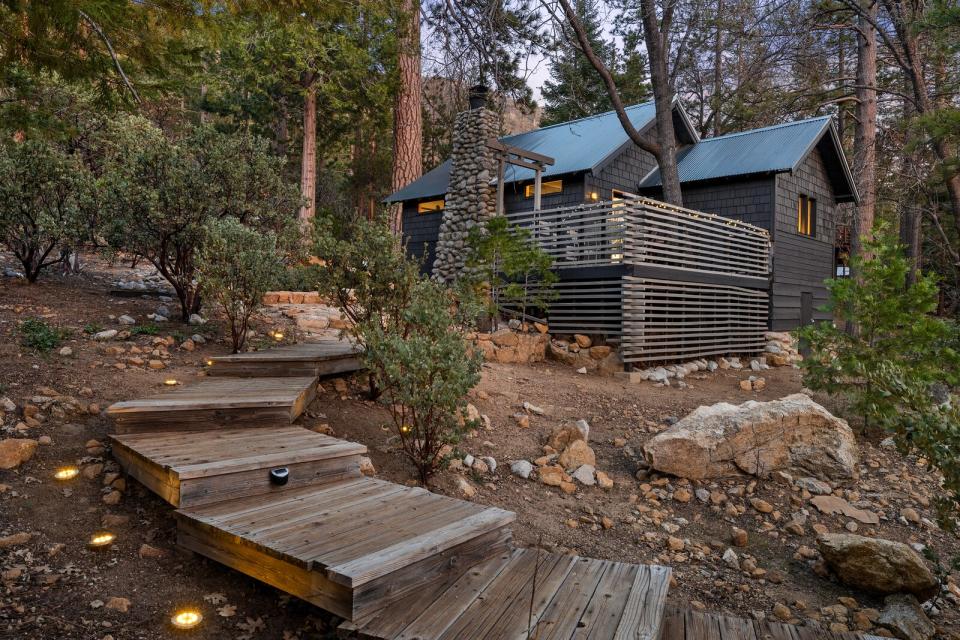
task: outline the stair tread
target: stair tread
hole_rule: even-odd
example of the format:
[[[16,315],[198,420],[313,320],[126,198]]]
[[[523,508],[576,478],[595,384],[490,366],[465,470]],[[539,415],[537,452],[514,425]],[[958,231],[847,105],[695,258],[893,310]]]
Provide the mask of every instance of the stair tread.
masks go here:
[[[408,596],[361,620],[344,623],[340,628],[366,638],[387,640],[450,639],[463,637],[520,640],[531,636],[543,640],[550,638],[602,638],[652,640],[659,632],[671,571],[665,567],[630,564],[547,553],[533,549],[514,549],[477,565],[443,589],[430,590]],[[528,637],[528,622],[534,623]]]
[[[112,441],[183,479],[200,478],[249,470],[270,468],[302,462],[323,460],[347,456],[364,455],[367,450],[365,446],[311,431],[302,427],[281,425],[256,429],[228,429],[193,432],[188,439],[180,432],[155,432],[112,435]]]
[[[122,417],[140,412],[176,411],[204,409],[233,409],[255,407],[293,407],[301,397],[316,382],[313,376],[301,377],[223,378],[208,378],[186,387],[174,388],[164,393],[116,403],[107,408],[107,414],[112,417]]]
[[[211,357],[214,364],[228,362],[232,363],[241,362],[259,363],[272,362],[309,362],[332,359],[354,357],[363,352],[361,348],[349,342],[340,340],[334,341],[330,340],[314,343],[301,343],[274,347],[266,350]]]
[[[505,526],[514,520],[514,513],[431,493],[421,488],[407,487],[370,478],[356,478],[327,485],[299,488],[279,494],[247,497],[178,511],[178,516],[238,537],[246,544],[309,569],[323,569],[332,580],[354,588],[492,530]]]

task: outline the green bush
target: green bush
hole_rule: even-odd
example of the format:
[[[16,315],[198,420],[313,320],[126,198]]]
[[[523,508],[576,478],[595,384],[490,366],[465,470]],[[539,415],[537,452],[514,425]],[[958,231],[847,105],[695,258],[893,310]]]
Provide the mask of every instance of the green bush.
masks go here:
[[[20,323],[19,328],[22,344],[39,352],[47,352],[59,346],[72,333],[67,329],[52,327],[42,320],[38,319],[27,319]]]
[[[237,353],[244,346],[249,320],[252,314],[261,304],[263,296],[275,283],[283,265],[278,249],[276,236],[269,232],[261,233],[244,225],[234,218],[225,218],[208,224],[205,240],[198,257],[198,276],[203,293],[215,299],[226,315],[230,326],[233,352]]]
[[[956,324],[932,315],[937,308],[938,292],[935,277],[919,273],[914,285],[905,284],[909,266],[900,246],[881,229],[876,239],[865,243],[865,259],[854,259],[853,269],[857,277],[830,281],[828,285],[832,297],[826,309],[836,320],[836,324],[825,322],[800,329],[797,334],[810,345],[811,353],[803,362],[804,384],[810,388],[844,396],[849,400],[851,411],[862,418],[867,426],[875,426],[890,431],[902,451],[916,450],[945,475],[945,485],[956,506],[960,493],[960,425],[956,397],[949,399],[949,390],[960,382],[960,355],[957,350],[958,336]]]
[[[22,143],[10,142],[0,143],[0,241],[6,245],[22,265],[27,280],[33,284],[44,268],[60,261],[61,255],[58,249],[72,246],[89,235],[91,224],[93,182],[89,172],[76,155],[66,153],[50,143],[30,140]]]
[[[101,231],[111,247],[142,256],[151,262],[174,289],[180,302],[183,322],[200,310],[201,302],[196,269],[198,252],[211,222],[231,217],[252,228],[275,233],[284,250],[293,250],[300,231],[294,222],[299,201],[296,188],[283,180],[283,160],[270,154],[266,142],[250,135],[220,133],[209,127],[195,127],[182,139],[174,141],[157,130],[140,133],[150,144],[118,144],[104,183],[102,199],[106,210]]]
[[[465,412],[466,394],[479,382],[481,361],[479,354],[471,355],[460,328],[455,311],[457,304],[452,292],[440,285],[425,279],[419,279],[412,285],[406,305],[398,311],[395,321],[384,324],[374,319],[361,324],[358,329],[366,347],[365,360],[378,387],[384,390],[382,400],[389,410],[404,453],[417,469],[421,480],[425,485],[442,461],[440,454],[443,447],[457,442],[464,427],[462,416]]]
[[[128,329],[131,335],[148,335],[152,336],[159,335],[160,331],[160,327],[155,324],[141,324],[132,326]]]
[[[531,240],[529,231],[518,226],[510,224],[506,217],[498,216],[489,220],[486,225],[474,227],[468,237],[468,254],[466,262],[469,272],[468,280],[478,289],[488,289],[488,313],[492,321],[498,315],[518,308],[522,319],[527,319],[528,307],[534,307],[542,312],[547,310],[548,304],[555,296],[552,286],[557,282],[558,276],[552,271],[553,259]]]

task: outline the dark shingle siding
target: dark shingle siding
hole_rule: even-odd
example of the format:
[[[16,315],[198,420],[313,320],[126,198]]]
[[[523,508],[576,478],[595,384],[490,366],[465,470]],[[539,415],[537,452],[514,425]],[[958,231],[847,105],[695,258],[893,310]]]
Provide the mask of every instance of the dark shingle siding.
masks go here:
[[[829,314],[818,310],[829,298],[824,281],[834,276],[834,250],[837,210],[832,189],[819,150],[814,150],[793,174],[784,173],[776,176],[777,185],[776,228],[773,252],[774,267],[772,328],[776,330],[793,329],[800,324],[800,296],[804,291],[813,294],[814,320],[831,320]],[[802,194],[817,199],[816,237],[812,238],[798,233],[796,229],[798,198]]]
[[[621,153],[610,161],[595,175],[588,175],[586,181],[586,190],[588,196],[590,191],[597,191],[600,200],[610,200],[614,189],[630,193],[637,194],[640,180],[657,165],[653,156],[631,144],[627,146]]]
[[[709,185],[692,185],[682,186],[685,207],[734,219],[770,230],[773,207],[772,177],[757,178],[741,182],[724,183]]]
[[[423,265],[424,273],[430,273],[435,257],[435,250],[442,218],[442,211],[424,214],[417,214],[417,202],[407,201],[403,206],[403,231],[408,253],[419,260],[426,256]]]

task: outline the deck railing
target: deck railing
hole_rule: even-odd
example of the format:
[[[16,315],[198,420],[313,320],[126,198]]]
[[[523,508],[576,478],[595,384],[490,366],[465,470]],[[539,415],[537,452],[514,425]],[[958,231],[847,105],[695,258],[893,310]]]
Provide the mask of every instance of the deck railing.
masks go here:
[[[769,272],[769,235],[766,230],[728,218],[673,206],[643,198],[633,198],[578,206],[509,213],[508,220],[529,230],[533,238],[554,260],[554,266],[559,269],[622,264],[655,266],[689,271],[760,277],[766,277]]]

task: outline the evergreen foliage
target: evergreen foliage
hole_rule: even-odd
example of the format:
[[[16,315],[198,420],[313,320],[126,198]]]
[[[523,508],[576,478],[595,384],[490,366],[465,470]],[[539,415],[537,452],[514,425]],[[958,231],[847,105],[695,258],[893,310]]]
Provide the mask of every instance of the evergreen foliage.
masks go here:
[[[264,294],[274,285],[283,266],[276,236],[271,232],[261,232],[246,226],[232,216],[208,222],[204,242],[198,256],[198,277],[203,293],[217,302],[224,311],[230,325],[233,354],[244,347],[250,317],[261,304]]]
[[[882,228],[876,239],[864,243],[867,258],[855,258],[853,268],[858,277],[829,281],[831,299],[826,308],[836,320],[806,327],[798,331],[799,337],[810,345],[812,352],[804,361],[804,384],[810,388],[849,398],[851,411],[863,418],[866,424],[890,430],[902,451],[916,450],[945,475],[947,488],[955,501],[960,498],[960,416],[957,398],[948,391],[960,382],[960,328],[955,323],[932,315],[938,304],[938,289],[935,276],[919,273],[914,283],[905,284],[910,265],[900,248]],[[856,331],[842,330],[848,322],[855,323]]]
[[[553,260],[542,248],[531,240],[529,231],[509,222],[505,216],[498,216],[489,220],[486,225],[473,228],[467,238],[468,256],[466,264],[472,275],[469,279],[477,289],[487,290],[487,312],[491,319],[511,308],[519,308],[522,318],[526,317],[529,306],[544,312],[555,293],[552,288],[559,278],[552,270]]]
[[[207,226],[213,221],[231,217],[248,226],[277,233],[281,250],[294,246],[295,225],[289,224],[299,203],[296,192],[280,175],[282,160],[270,154],[264,141],[250,135],[220,133],[209,127],[193,127],[182,140],[175,141],[148,126],[149,144],[121,144],[105,183],[103,203],[108,212],[100,231],[111,247],[146,257],[173,287],[180,301],[183,321],[199,311],[201,303],[197,280],[197,252],[205,237]]]
[[[422,483],[426,485],[442,460],[441,455],[445,446],[457,444],[465,427],[466,394],[480,381],[481,356],[469,350],[453,309],[457,303],[451,291],[430,280],[420,279],[413,284],[408,302],[392,323],[367,322],[358,328],[366,346],[365,361],[379,387],[385,390],[382,400],[389,410],[404,453],[417,469]]]
[[[31,140],[22,142],[11,141],[0,143],[0,239],[13,253],[23,267],[27,280],[33,284],[44,268],[61,261],[58,249],[67,248],[81,241],[89,235],[93,194],[93,179],[77,156],[64,151],[52,143]]]

